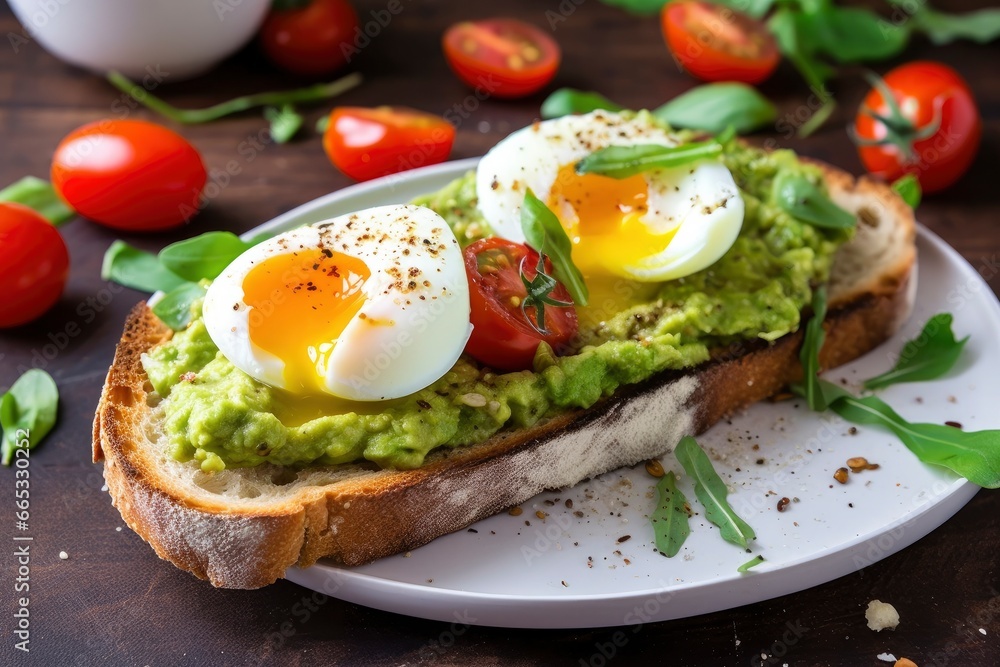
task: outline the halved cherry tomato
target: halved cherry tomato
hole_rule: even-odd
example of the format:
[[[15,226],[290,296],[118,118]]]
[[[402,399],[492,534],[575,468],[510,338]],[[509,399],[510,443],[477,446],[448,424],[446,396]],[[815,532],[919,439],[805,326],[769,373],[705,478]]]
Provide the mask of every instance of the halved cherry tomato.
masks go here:
[[[455,127],[439,116],[403,107],[385,107],[376,108],[338,107],[331,112],[323,140],[325,150],[332,163],[347,176],[362,181],[444,161],[450,153],[455,137]]]
[[[894,112],[877,86],[868,93],[855,120],[854,130],[859,146],[859,154],[868,172],[892,182],[907,173],[915,174],[924,193],[940,191],[958,180],[970,166],[977,151],[981,135],[981,117],[967,83],[951,68],[937,62],[919,61],[903,65],[889,72],[883,79],[885,86],[897,103],[899,113]]]
[[[544,306],[544,332],[539,331],[535,307],[520,308],[527,293],[521,278],[522,271],[529,281],[535,278],[539,255],[529,246],[494,237],[474,242],[463,251],[470,288],[472,334],[465,351],[484,364],[502,370],[530,370],[538,344],[547,342],[557,351],[575,336],[579,328],[575,307]],[[550,296],[559,301],[572,302],[564,285],[558,284]],[[546,260],[546,271],[551,276],[551,267]]]
[[[260,42],[267,57],[277,65],[293,73],[305,75],[319,75],[329,73],[344,65],[353,51],[353,41],[360,32],[358,16],[347,0],[307,0],[303,2],[276,3],[265,20],[260,32]]]
[[[444,34],[443,45],[449,65],[460,79],[468,85],[500,98],[515,98],[531,94],[546,85],[555,76],[561,57],[559,46],[551,37],[532,25],[513,19],[492,19],[474,22],[461,22],[450,27]]]
[[[51,180],[59,195],[82,216],[112,228],[137,231],[157,231],[182,225],[198,211],[201,193],[208,177],[199,153],[180,135],[155,123],[138,120],[102,120],[82,126],[65,137],[55,151],[51,171]]]
[[[774,39],[763,24],[740,12],[723,6],[697,1],[669,2],[663,8],[661,15],[662,27],[668,47],[681,66],[694,76],[706,81],[736,81],[754,84],[764,81],[773,73],[781,57]]]
[[[69,257],[66,245],[58,231],[40,215],[28,207],[3,201],[0,205],[0,244],[4,258],[0,265],[0,324],[0,328],[7,328],[27,323],[37,318],[54,305],[62,293],[69,274]]]

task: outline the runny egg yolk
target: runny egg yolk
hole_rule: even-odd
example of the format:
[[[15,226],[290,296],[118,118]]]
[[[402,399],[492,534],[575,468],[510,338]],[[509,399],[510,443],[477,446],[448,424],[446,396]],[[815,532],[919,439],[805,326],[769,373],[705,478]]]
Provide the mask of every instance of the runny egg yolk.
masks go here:
[[[676,233],[676,228],[661,234],[654,231],[642,221],[648,210],[648,187],[644,176],[640,174],[622,180],[596,174],[577,174],[572,163],[562,167],[550,191],[548,206],[559,218],[573,244],[572,259],[582,273],[591,293],[590,306],[580,313],[582,320],[595,322],[604,319],[604,312],[613,313],[650,296],[656,290],[654,285],[638,283],[616,275],[615,268],[634,264],[644,258],[664,251]]]
[[[328,359],[342,332],[359,312],[366,300],[362,287],[372,273],[361,259],[324,248],[304,248],[297,251],[272,256],[253,267],[243,280],[244,303],[252,309],[249,315],[249,337],[252,344],[284,362],[284,389],[296,395],[324,396]]]

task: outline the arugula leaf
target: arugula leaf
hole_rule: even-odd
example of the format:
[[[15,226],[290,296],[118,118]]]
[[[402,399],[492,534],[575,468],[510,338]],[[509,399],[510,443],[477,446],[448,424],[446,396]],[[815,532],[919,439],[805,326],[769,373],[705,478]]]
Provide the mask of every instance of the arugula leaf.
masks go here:
[[[695,494],[706,510],[706,518],[719,528],[722,536],[725,540],[738,545],[746,549],[749,541],[756,538],[755,531],[732,509],[727,500],[728,491],[725,484],[714,469],[709,458],[693,437],[685,435],[675,449],[675,455],[688,475],[695,481]]]
[[[159,261],[156,255],[136,248],[121,240],[115,240],[104,254],[101,271],[101,279],[108,281],[112,281],[127,287],[147,292],[170,291],[187,282],[164,267]]]
[[[42,369],[31,369],[23,374],[0,399],[0,428],[4,431],[0,445],[0,458],[4,465],[10,465],[15,450],[26,443],[27,449],[32,449],[50,432],[56,421],[58,409],[58,389],[52,377]]]
[[[970,336],[957,341],[951,328],[953,317],[950,313],[941,313],[930,318],[917,338],[906,342],[894,367],[889,371],[865,381],[864,386],[868,389],[878,389],[898,383],[931,380],[942,376],[952,368],[960,356]]]
[[[675,475],[673,471],[669,471],[659,481],[656,486],[658,494],[658,504],[650,518],[654,531],[656,549],[666,556],[671,558],[678,553],[690,533],[688,502],[682,492],[677,488]]]
[[[169,327],[176,331],[186,328],[193,318],[192,307],[195,301],[204,297],[206,291],[204,287],[197,283],[189,282],[181,285],[163,296],[152,308],[152,312]]]
[[[774,200],[786,212],[796,218],[817,227],[828,229],[853,229],[856,225],[856,216],[838,206],[816,185],[803,176],[789,171],[781,171],[774,179],[772,187]]]
[[[922,195],[922,190],[918,180],[914,174],[906,174],[892,183],[891,187],[905,202],[909,206],[914,209],[918,207],[920,203]]]
[[[160,262],[166,269],[187,280],[194,282],[204,279],[214,279],[237,257],[252,246],[231,232],[212,231],[169,245],[160,251],[158,257]]]
[[[559,220],[551,210],[528,189],[521,208],[521,227],[528,244],[538,252],[549,257],[552,262],[554,275],[568,290],[575,304],[582,306],[587,305],[589,294],[582,275],[577,267],[573,264],[571,256],[571,243]]]
[[[926,35],[936,45],[941,45],[964,39],[980,43],[988,43],[1000,37],[1000,8],[991,8],[960,14],[948,14],[930,9],[925,6],[915,13],[907,24]]]
[[[676,167],[700,160],[718,157],[723,151],[723,145],[714,139],[709,141],[689,143],[673,147],[651,144],[645,144],[626,146],[610,146],[596,151],[576,163],[575,169],[578,174],[594,173],[617,179],[622,179],[652,170]]]
[[[744,573],[748,571],[752,568],[765,562],[764,556],[760,555],[754,556],[754,558],[738,567],[737,570],[740,573]]]
[[[882,400],[874,396],[860,398],[852,396],[838,386],[822,380],[824,391],[830,399],[830,408],[843,418],[853,423],[880,426],[894,433],[922,462],[935,464],[949,469],[972,482],[985,488],[1000,488],[1000,430],[968,432],[946,425],[927,423],[910,423],[904,419]]]
[[[676,97],[652,112],[655,117],[675,128],[696,129],[718,134],[731,127],[740,135],[748,134],[774,122],[777,117],[777,108],[753,87],[738,82],[720,82],[698,86]]]
[[[826,401],[820,388],[818,375],[820,371],[818,357],[826,336],[822,323],[826,316],[827,306],[826,289],[823,285],[814,291],[812,303],[813,315],[806,326],[799,357],[803,370],[803,393],[811,409],[821,412],[827,408]]]
[[[56,227],[77,215],[59,196],[52,185],[47,181],[32,176],[28,176],[0,190],[0,201],[18,203],[34,210]]]
[[[280,144],[287,143],[299,131],[305,119],[289,104],[285,104],[280,109],[275,107],[268,107],[264,109],[263,115],[270,125],[270,133],[273,141]]]
[[[560,88],[549,95],[541,105],[540,114],[543,119],[550,119],[567,115],[588,113],[596,110],[621,111],[623,107],[598,93],[578,90],[570,88]]]

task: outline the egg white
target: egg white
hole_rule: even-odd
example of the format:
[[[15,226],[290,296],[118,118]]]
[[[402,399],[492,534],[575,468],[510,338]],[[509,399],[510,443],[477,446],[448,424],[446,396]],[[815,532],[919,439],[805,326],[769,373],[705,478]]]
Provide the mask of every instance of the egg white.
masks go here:
[[[245,303],[243,283],[248,272],[264,259],[302,248],[326,247],[361,259],[372,273],[361,288],[366,298],[358,314],[348,323],[329,355],[323,386],[324,392],[348,400],[371,401],[403,397],[431,384],[453,367],[471,334],[469,290],[460,247],[446,221],[428,208],[403,205],[372,208],[286,232],[256,245],[234,260],[209,288],[203,306],[204,319],[209,335],[222,352],[236,367],[263,383],[285,389],[285,361],[253,344],[248,331],[254,309]],[[417,276],[416,281],[399,280],[400,274]]]
[[[521,228],[520,211],[527,188],[546,203],[560,170],[607,146],[649,144],[671,147],[679,144],[677,138],[642,116],[596,111],[588,114],[563,117],[533,124],[509,135],[486,154],[477,168],[476,183],[478,206],[486,220],[498,235],[517,242],[525,241]],[[723,256],[738,236],[744,216],[744,204],[731,173],[720,161],[706,160],[676,168],[652,170],[644,174],[648,189],[647,212],[639,219],[652,233],[661,234],[676,230],[674,238],[663,252],[650,255],[635,263],[605,267],[608,271],[622,277],[648,282],[667,281],[706,268]]]

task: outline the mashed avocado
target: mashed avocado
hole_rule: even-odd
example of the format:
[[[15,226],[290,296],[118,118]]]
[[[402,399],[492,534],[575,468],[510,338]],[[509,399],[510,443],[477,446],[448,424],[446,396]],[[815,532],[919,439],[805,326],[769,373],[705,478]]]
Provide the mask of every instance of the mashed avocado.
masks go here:
[[[536,357],[534,371],[497,374],[464,357],[439,381],[411,396],[384,404],[347,405],[328,412],[251,379],[222,356],[208,336],[197,304],[192,324],[143,358],[152,386],[161,397],[163,428],[178,461],[197,460],[206,472],[267,462],[287,466],[370,461],[382,467],[405,469],[420,466],[428,452],[440,446],[455,447],[481,442],[502,428],[527,428],[542,418],[573,408],[586,408],[624,384],[640,382],[663,370],[687,368],[709,359],[711,350],[742,340],[773,340],[798,328],[801,309],[811,300],[812,286],[826,281],[834,252],[847,235],[820,229],[796,220],[773,204],[770,183],[780,170],[793,170],[821,183],[820,171],[799,162],[790,151],[767,152],[734,144],[723,157],[741,189],[745,204],[745,221],[738,240],[722,259],[702,272],[655,286],[641,286],[642,297],[606,314],[602,321],[581,331],[581,344],[573,354],[557,357],[544,344]],[[449,222],[463,246],[489,233],[477,209],[472,173],[415,202],[434,209]]]

